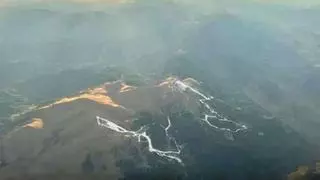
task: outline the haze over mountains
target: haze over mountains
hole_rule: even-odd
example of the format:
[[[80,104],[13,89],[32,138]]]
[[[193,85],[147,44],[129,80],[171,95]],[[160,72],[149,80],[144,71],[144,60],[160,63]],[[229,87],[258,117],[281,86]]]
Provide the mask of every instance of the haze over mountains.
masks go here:
[[[215,101],[227,117],[232,116],[233,110],[250,114],[248,126],[255,130],[255,126],[273,129],[278,126],[280,131],[295,132],[298,137],[309,143],[319,144],[320,72],[319,50],[320,34],[320,8],[316,1],[273,2],[259,1],[197,1],[178,0],[174,1],[98,1],[61,1],[57,2],[47,1],[0,1],[0,117],[3,124],[1,132],[10,132],[13,127],[37,117],[19,118],[18,113],[32,111],[36,106],[47,105],[62,98],[75,96],[82,90],[95,87],[106,82],[120,80],[137,87],[149,86],[156,81],[160,82],[172,75],[181,78],[191,77],[201,82],[201,90],[215,97]],[[159,106],[154,98],[159,96],[147,93],[148,107]],[[101,107],[90,104],[88,119],[94,117],[95,108]],[[80,103],[75,103],[71,108],[86,106],[87,101]],[[125,101],[137,103],[141,106],[139,98]],[[160,118],[166,123],[166,116]],[[285,139],[290,137],[280,133]],[[267,122],[255,120],[261,118]],[[273,125],[267,125],[270,119]],[[298,164],[292,163],[293,168]],[[232,109],[232,113],[225,110]],[[95,97],[85,96],[90,99]],[[225,134],[221,138],[225,140]]]

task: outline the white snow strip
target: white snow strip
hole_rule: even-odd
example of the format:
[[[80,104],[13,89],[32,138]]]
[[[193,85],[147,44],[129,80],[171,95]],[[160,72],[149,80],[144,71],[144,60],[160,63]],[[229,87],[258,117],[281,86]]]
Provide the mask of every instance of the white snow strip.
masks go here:
[[[211,96],[209,97],[200,92],[194,88],[190,86],[179,80],[176,80],[173,84],[174,87],[172,87],[179,90],[177,91],[184,92],[188,90],[189,90],[198,95],[202,98],[198,101],[209,111],[208,115],[207,113],[204,114],[205,118],[204,119],[200,119],[202,120],[208,124],[209,126],[214,128],[215,129],[226,132],[235,133],[248,129],[245,125],[238,123],[232,120],[227,119],[227,118],[220,114],[212,107],[207,103],[205,102],[213,99],[215,98]],[[234,130],[227,128],[218,127],[210,122],[209,119],[215,119],[221,122],[228,122],[234,124],[237,128]]]
[[[210,98],[205,96],[205,95],[201,93],[197,90],[188,85],[183,82],[179,80],[177,80],[174,82],[174,86],[175,85],[182,91],[186,91],[188,89],[204,98],[204,99],[209,100]]]
[[[166,135],[168,137],[169,137],[168,130],[170,129],[171,125],[171,121],[169,117],[167,117],[168,125],[165,129]]]
[[[176,147],[180,147],[182,146],[178,145],[175,138],[169,134],[169,129],[171,128],[172,124],[169,116],[167,117],[168,125],[166,128],[164,128],[166,135],[166,136],[169,140],[174,142],[175,146]]]
[[[180,160],[179,156],[181,152],[181,146],[177,145],[176,140],[175,143],[177,151],[164,151],[154,148],[150,136],[147,135],[146,130],[147,129],[146,126],[141,127],[139,130],[135,131],[131,131],[124,128],[108,120],[98,116],[97,115],[96,119],[99,126],[104,127],[123,134],[126,136],[136,137],[138,138],[138,142],[142,142],[140,138],[144,138],[148,144],[148,148],[149,152],[157,154],[159,156],[167,158],[171,160],[174,160],[181,164],[183,164],[181,158]],[[171,127],[171,123],[170,121],[170,125]]]

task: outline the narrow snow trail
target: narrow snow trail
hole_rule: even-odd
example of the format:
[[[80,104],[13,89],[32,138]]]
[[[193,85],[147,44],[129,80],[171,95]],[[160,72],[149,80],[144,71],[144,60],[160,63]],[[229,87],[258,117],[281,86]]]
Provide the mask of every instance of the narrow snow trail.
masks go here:
[[[168,125],[165,129],[166,135],[168,137],[170,137],[168,133],[169,130],[172,125],[171,126],[171,121],[169,117],[167,117]]]
[[[123,134],[127,136],[136,137],[138,138],[138,142],[142,142],[141,137],[145,139],[148,145],[148,148],[149,152],[157,154],[159,156],[167,158],[171,160],[174,160],[181,164],[183,164],[181,158],[180,160],[179,156],[181,152],[181,146],[178,145],[174,139],[177,151],[164,151],[154,148],[153,145],[152,140],[149,135],[148,136],[146,131],[148,127],[144,126],[139,129],[140,130],[135,131],[131,131],[124,128],[118,125],[113,122],[98,116],[97,115],[96,119],[99,126],[104,127]],[[166,129],[168,131],[171,125],[171,121],[169,119],[170,125]],[[166,132],[167,135],[167,131]]]
[[[200,92],[194,88],[183,82],[179,80],[175,80],[173,84],[173,89],[182,92],[189,90],[194,93],[201,97],[201,99],[199,99],[199,101],[209,112],[204,114],[204,118],[202,119],[201,120],[205,122],[211,127],[221,131],[228,132],[230,136],[231,135],[233,135],[229,133],[235,133],[248,129],[247,126],[244,125],[228,119],[222,115],[218,113],[215,109],[208,104],[207,102],[215,98],[211,96],[209,97]],[[236,127],[235,131],[229,128],[225,128],[219,127],[215,125],[208,120],[213,119],[214,119],[221,122],[226,122],[234,124]],[[229,138],[232,139],[234,138]]]

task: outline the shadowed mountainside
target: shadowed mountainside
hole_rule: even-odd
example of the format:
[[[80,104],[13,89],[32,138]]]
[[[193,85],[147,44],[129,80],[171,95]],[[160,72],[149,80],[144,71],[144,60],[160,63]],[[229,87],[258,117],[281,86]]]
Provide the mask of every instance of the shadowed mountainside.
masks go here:
[[[24,114],[19,117],[21,125],[16,127],[3,138],[4,157],[8,165],[0,169],[0,177],[13,177],[28,176],[36,178],[47,176],[71,178],[76,174],[84,174],[83,178],[93,176],[99,177],[107,174],[107,177],[130,179],[152,179],[156,178],[177,179],[193,179],[200,176],[205,179],[216,177],[246,179],[270,179],[280,179],[297,165],[310,162],[315,156],[315,148],[294,132],[285,131],[284,127],[277,119],[267,120],[256,114],[234,109],[214,99],[199,100],[202,95],[199,83],[191,79],[179,80],[175,78],[169,78],[165,81],[137,87],[127,85],[122,81],[116,81],[82,91],[77,95],[63,98],[47,105],[41,105],[31,112]],[[207,111],[206,105],[214,107],[217,117],[227,115],[225,119],[210,119],[204,121]],[[230,131],[238,126],[237,123],[244,123],[250,129],[237,131]],[[106,120],[106,126],[100,126],[97,116],[102,117]],[[164,154],[171,151],[178,154]],[[228,119],[237,121],[226,121]]]

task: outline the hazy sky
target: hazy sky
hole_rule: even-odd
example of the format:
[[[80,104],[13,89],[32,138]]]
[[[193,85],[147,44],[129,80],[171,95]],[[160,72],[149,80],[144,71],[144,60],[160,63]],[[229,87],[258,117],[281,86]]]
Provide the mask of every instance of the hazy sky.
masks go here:
[[[294,6],[299,6],[306,7],[311,6],[320,5],[320,1],[318,0],[157,0],[160,1],[172,1],[181,3],[200,4],[210,4],[220,2],[236,3],[247,2],[256,2],[260,3],[277,4],[287,5]],[[129,3],[143,1],[145,0],[0,0],[0,5],[3,6],[17,4],[23,4],[31,2],[68,2],[87,3]],[[153,0],[148,0],[151,1]]]

